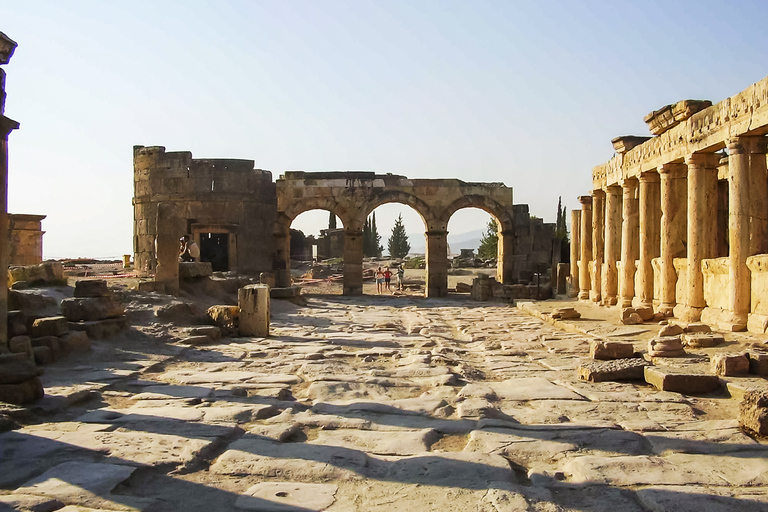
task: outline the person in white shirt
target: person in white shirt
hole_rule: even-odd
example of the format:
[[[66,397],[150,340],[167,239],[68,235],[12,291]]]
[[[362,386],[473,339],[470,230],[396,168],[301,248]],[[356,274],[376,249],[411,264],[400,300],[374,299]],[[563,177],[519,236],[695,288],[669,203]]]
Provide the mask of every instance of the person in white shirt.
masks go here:
[[[198,261],[200,254],[200,250],[197,244],[192,240],[191,240],[189,235],[184,235],[180,240],[180,261],[187,262],[194,261]]]

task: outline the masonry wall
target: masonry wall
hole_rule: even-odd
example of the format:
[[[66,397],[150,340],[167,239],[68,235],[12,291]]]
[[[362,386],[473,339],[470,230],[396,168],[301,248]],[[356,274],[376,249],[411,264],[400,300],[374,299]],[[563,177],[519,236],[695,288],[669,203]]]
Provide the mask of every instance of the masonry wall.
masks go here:
[[[555,223],[545,223],[539,218],[531,218],[528,205],[514,205],[515,240],[514,253],[515,262],[514,269],[516,282],[529,282],[534,272],[546,272],[555,263],[559,262],[560,252],[559,241],[555,243]]]
[[[42,240],[44,232],[41,229],[41,221],[47,216],[43,215],[9,214],[9,263],[12,265],[34,265],[42,262]]]
[[[186,224],[186,233],[207,232],[230,233],[230,269],[246,275],[256,275],[264,271],[272,271],[275,246],[273,235],[277,204],[275,186],[270,172],[254,168],[254,161],[233,159],[193,159],[191,152],[168,152],[161,146],[148,147],[134,146],[134,246],[135,268],[140,272],[153,272],[155,263],[155,240],[157,233],[157,208],[160,203],[172,203]]]

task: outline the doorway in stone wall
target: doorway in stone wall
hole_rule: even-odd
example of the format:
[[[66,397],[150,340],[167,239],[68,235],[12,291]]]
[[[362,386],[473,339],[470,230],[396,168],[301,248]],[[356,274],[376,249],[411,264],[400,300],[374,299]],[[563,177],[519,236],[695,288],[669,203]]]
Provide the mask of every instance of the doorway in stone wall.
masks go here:
[[[213,271],[220,271],[225,272],[229,270],[229,233],[200,233],[200,260],[210,262]]]

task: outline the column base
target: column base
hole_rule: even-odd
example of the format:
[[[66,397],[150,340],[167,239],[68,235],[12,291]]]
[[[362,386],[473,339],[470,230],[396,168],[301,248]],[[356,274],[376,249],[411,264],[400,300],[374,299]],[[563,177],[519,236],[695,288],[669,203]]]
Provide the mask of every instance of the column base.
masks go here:
[[[600,303],[602,298],[600,293],[592,291],[590,291],[590,300],[597,303]]]
[[[578,299],[581,300],[589,300],[590,296],[590,294],[589,290],[580,290],[578,294]]]
[[[695,322],[700,322],[702,312],[704,308],[695,307],[691,306],[685,306],[682,316],[681,320],[688,323]]]
[[[618,302],[618,297],[616,296],[608,296],[602,298],[601,303],[604,306],[613,306],[617,304]]]
[[[721,322],[719,322],[718,326],[720,329],[732,332],[742,332],[747,330],[748,324],[748,320],[747,315],[740,315],[732,313],[729,318]]]
[[[662,315],[666,317],[670,317],[674,316],[674,310],[675,304],[662,304],[657,308],[657,312]]]
[[[628,297],[623,297],[618,300],[617,304],[622,308],[632,307],[632,297],[626,298]]]

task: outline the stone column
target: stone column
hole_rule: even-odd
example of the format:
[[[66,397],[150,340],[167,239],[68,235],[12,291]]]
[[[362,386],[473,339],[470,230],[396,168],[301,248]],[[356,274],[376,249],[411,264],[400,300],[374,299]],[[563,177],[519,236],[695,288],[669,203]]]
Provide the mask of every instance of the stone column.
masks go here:
[[[363,291],[363,270],[362,266],[363,256],[363,234],[362,230],[349,228],[345,227],[344,256],[344,267],[343,290],[343,295],[362,295]]]
[[[270,318],[270,287],[264,284],[255,284],[253,285],[248,285],[238,290],[238,305],[240,309],[238,330],[241,336],[248,336],[265,337],[269,336]]]
[[[604,259],[605,239],[605,199],[606,195],[603,190],[598,189],[592,192],[592,217],[593,239],[592,250],[594,270],[592,274],[590,298],[594,301],[600,303],[602,299],[602,263]]]
[[[620,298],[619,303],[620,307],[631,307],[633,298],[635,294],[635,281],[636,261],[639,256],[639,234],[638,195],[638,181],[634,179],[627,179],[622,183],[623,205],[623,211],[621,257],[622,265],[620,280]]]
[[[766,138],[762,136],[738,137],[749,159],[749,207],[750,255],[768,254],[768,170],[766,166]]]
[[[0,347],[7,346],[8,281],[8,270],[10,254],[8,229],[9,223],[7,208],[8,191],[7,187],[8,175],[8,137],[11,131],[19,127],[18,123],[0,114]],[[2,94],[2,87],[0,87],[0,94]]]
[[[621,200],[622,189],[618,186],[613,185],[606,188],[605,213],[604,258],[604,263],[602,267],[602,303],[606,305],[615,305],[618,301],[618,282],[617,261],[621,259],[621,225],[622,221]]]
[[[591,284],[591,279],[589,269],[589,264],[592,259],[592,196],[580,196],[578,199],[582,206],[581,225],[581,243],[580,258],[579,281],[579,290],[578,299],[589,299]]]
[[[713,153],[694,153],[686,158],[688,183],[687,267],[686,308],[683,320],[693,322],[700,320],[702,311],[705,306],[702,267],[702,260],[712,258],[716,249],[716,223],[717,165],[720,157]]]
[[[643,172],[639,179],[639,229],[640,233],[639,248],[639,263],[638,274],[639,288],[636,292],[640,299],[640,306],[645,307],[652,307],[654,295],[654,275],[652,263],[652,259],[659,256],[660,248],[660,180],[659,175],[656,171]]]
[[[430,230],[425,233],[426,243],[426,253],[425,257],[426,263],[426,297],[443,297],[447,296],[448,267],[447,250],[448,245],[447,240],[447,231],[443,230]]]
[[[156,222],[156,252],[157,266],[155,278],[155,282],[160,284],[164,289],[165,294],[179,295],[179,259],[180,237],[186,233],[186,222],[181,216],[177,204],[167,202],[158,204]]]
[[[687,185],[685,181],[687,169],[685,165],[680,163],[669,163],[659,167],[662,216],[661,221],[660,249],[661,267],[661,303],[658,311],[666,316],[672,316],[676,301],[676,287],[677,277],[674,266],[674,259],[681,257],[686,254],[687,228]]]
[[[504,229],[498,232],[497,261],[497,281],[501,283],[510,284],[514,283],[514,229]]]
[[[275,241],[275,254],[273,260],[273,269],[275,273],[275,281],[277,287],[288,287],[292,284],[290,268],[290,220],[284,220],[276,223],[274,235]]]
[[[581,249],[581,210],[571,210],[571,231],[570,254],[571,289],[570,294],[573,297],[578,296],[579,286],[579,264]]]

